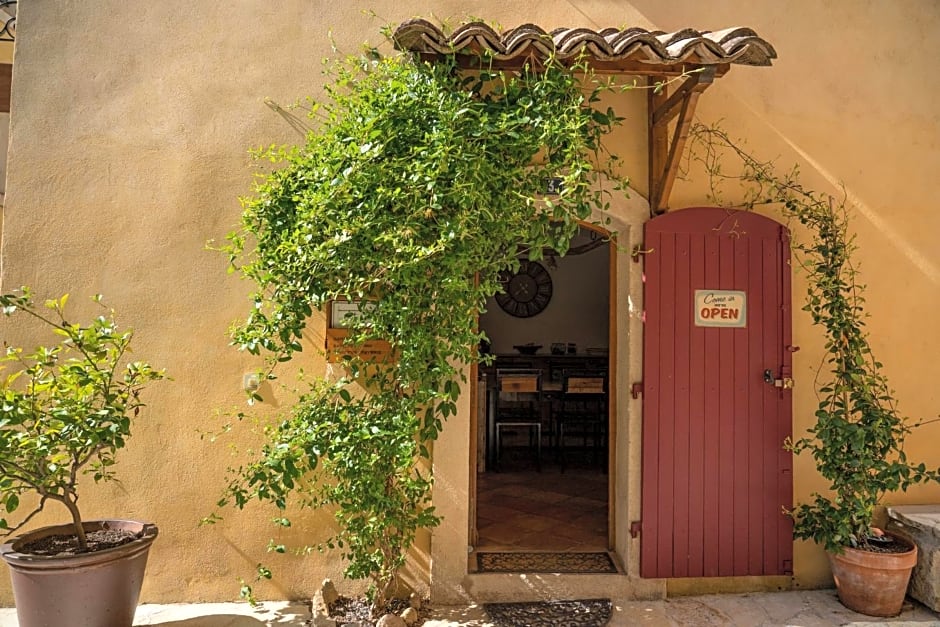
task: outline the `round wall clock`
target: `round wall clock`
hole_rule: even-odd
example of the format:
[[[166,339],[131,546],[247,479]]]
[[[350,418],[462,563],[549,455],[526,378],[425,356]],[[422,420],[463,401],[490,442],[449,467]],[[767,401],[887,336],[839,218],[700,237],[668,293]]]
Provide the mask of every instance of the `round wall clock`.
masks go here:
[[[553,292],[553,286],[551,277],[546,269],[540,263],[522,260],[518,271],[514,274],[508,271],[501,273],[499,279],[503,286],[503,292],[495,294],[495,299],[501,308],[510,315],[522,318],[534,316],[544,310],[549,303]]]

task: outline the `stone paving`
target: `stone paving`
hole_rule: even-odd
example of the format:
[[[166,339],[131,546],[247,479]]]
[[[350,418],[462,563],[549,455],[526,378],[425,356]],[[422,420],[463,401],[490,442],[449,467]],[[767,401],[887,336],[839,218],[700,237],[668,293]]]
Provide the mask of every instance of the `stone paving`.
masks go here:
[[[890,625],[894,627],[940,627],[940,616],[916,603],[906,604],[900,616],[890,619],[875,619],[857,614],[840,605],[833,590],[818,590],[770,593],[729,594],[674,598],[657,601],[614,601],[614,613],[609,626],[694,627],[874,627],[880,625]],[[157,605],[142,605],[137,612],[135,626],[193,627],[308,627],[311,617],[308,603],[265,603],[261,611],[255,611],[243,603]],[[493,627],[480,606],[435,608],[424,627]],[[0,627],[17,627],[14,609],[0,609]]]
[[[630,626],[673,627],[683,626],[702,627],[732,626],[737,627],[867,627],[871,625],[891,625],[895,627],[940,627],[940,616],[917,604],[907,604],[899,617],[891,619],[875,619],[857,614],[845,608],[838,601],[833,590],[769,593],[729,594],[674,598],[657,601],[638,601],[620,602],[615,599],[610,627]],[[437,611],[436,618],[425,623],[425,627],[492,627],[480,608],[442,608]]]

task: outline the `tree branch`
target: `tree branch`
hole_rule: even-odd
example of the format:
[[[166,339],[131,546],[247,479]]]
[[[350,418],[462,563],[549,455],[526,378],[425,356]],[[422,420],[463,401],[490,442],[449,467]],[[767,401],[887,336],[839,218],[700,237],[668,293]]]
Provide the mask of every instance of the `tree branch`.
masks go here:
[[[43,496],[40,501],[39,505],[23,520],[15,526],[7,530],[3,533],[3,537],[8,537],[26,525],[32,518],[43,510],[47,497],[48,496]]]

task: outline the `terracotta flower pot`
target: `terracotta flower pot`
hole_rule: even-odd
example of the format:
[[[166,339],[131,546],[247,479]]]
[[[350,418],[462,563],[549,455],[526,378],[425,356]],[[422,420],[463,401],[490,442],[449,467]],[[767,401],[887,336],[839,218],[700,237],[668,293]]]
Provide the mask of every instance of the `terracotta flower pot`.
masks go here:
[[[38,556],[18,552],[25,543],[51,535],[71,533],[72,525],[62,525],[42,528],[14,539],[0,547],[0,555],[10,567],[19,627],[132,627],[150,547],[159,531],[154,524],[127,520],[101,520],[84,522],[86,533],[105,528],[127,530],[142,535],[130,543],[109,549],[72,556]]]
[[[917,560],[917,548],[905,538],[895,538],[912,546],[911,550],[904,553],[882,553],[867,551],[846,547],[843,554],[839,555],[828,553],[830,564],[840,600],[845,606],[857,612],[871,616],[884,617],[891,617],[899,614],[904,600],[911,572]]]

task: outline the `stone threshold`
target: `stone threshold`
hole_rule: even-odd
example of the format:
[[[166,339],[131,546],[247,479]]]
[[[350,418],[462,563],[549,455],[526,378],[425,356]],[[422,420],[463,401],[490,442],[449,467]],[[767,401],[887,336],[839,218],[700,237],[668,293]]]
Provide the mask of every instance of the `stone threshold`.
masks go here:
[[[468,573],[460,585],[444,591],[443,586],[434,586],[434,603],[441,605],[471,602],[475,604],[594,598],[615,598],[639,601],[664,599],[666,595],[666,579],[642,579],[618,573],[582,574],[529,573]]]

